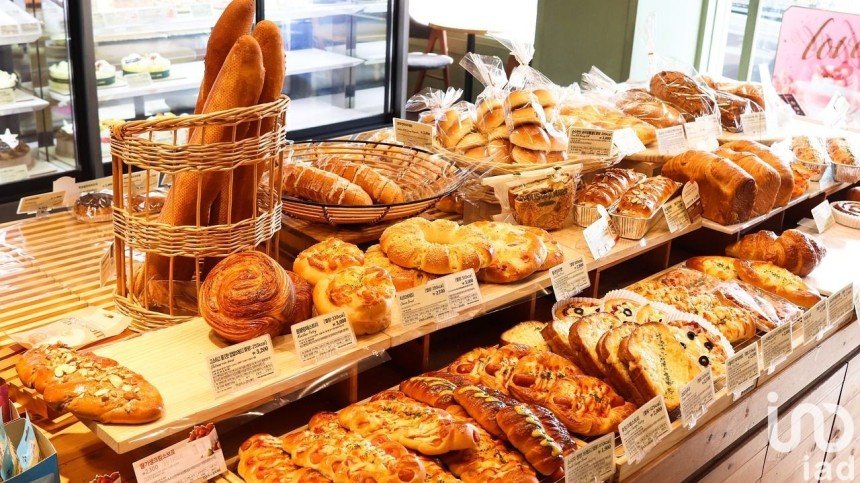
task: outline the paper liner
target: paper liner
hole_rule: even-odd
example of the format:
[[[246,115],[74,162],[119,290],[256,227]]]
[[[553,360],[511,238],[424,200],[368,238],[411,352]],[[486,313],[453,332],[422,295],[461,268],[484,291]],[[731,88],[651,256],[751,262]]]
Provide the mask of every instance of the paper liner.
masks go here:
[[[556,312],[560,309],[572,304],[576,302],[583,302],[594,303],[601,306],[601,311],[603,303],[601,299],[597,299],[588,297],[571,297],[556,302],[552,307],[552,314],[553,320],[561,321],[566,319],[561,318],[557,317]]]
[[[839,182],[854,183],[860,181],[860,166],[837,163],[833,162],[834,175],[834,179]]]
[[[839,202],[832,202],[831,205],[833,216],[835,221],[840,224],[854,229],[860,229],[860,217],[856,216],[849,215],[841,212],[835,209],[835,205]]]

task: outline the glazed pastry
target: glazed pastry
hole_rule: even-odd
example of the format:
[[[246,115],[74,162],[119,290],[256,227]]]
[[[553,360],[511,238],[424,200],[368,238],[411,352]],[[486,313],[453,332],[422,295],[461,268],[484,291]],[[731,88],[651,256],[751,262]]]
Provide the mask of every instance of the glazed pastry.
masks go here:
[[[435,275],[416,269],[404,268],[391,262],[383,252],[378,244],[368,248],[364,255],[364,266],[381,268],[387,271],[391,277],[397,291],[401,291],[423,285],[437,277]]]
[[[246,341],[265,334],[273,336],[279,335],[289,324],[296,300],[296,293],[292,282],[283,268],[273,259],[261,252],[250,251],[230,255],[219,262],[210,272],[201,286],[198,298],[199,313],[219,336],[231,342]]]
[[[621,397],[607,384],[598,378],[582,375],[574,375],[558,380],[548,398],[542,405],[555,414],[558,418],[571,432],[585,436],[595,436],[610,433],[617,430],[618,424],[632,414],[636,408],[632,403],[627,402]]]
[[[492,260],[492,244],[481,231],[467,225],[462,226],[455,222],[443,219],[432,221],[422,218],[411,218],[395,224],[385,229],[380,238],[380,246],[388,258],[394,263],[402,267],[419,269],[434,274],[448,274],[471,268],[477,270],[488,266]]]
[[[422,375],[413,377],[400,383],[399,388],[402,392],[411,398],[435,408],[444,409],[457,405],[457,401],[455,400],[454,393],[458,386],[448,378],[440,377],[436,374],[432,373]]]
[[[738,278],[736,266],[736,259],[731,257],[713,256],[701,256],[688,259],[685,263],[687,267],[707,274],[723,280],[734,280]]]
[[[532,352],[531,348],[527,346],[516,344],[509,344],[490,350],[485,357],[479,373],[479,382],[485,386],[497,390],[508,396],[508,382],[519,360]]]
[[[79,221],[94,223],[111,221],[112,217],[113,194],[98,192],[82,194],[75,203],[74,208],[75,218]]]
[[[315,470],[298,466],[292,460],[289,453],[282,448],[281,439],[267,434],[257,434],[244,441],[238,451],[239,461],[237,465],[237,472],[242,479],[249,483],[269,483],[273,482],[290,483],[325,483],[331,481],[320,473]]]
[[[551,475],[559,471],[563,463],[563,451],[561,446],[548,435],[537,416],[526,405],[519,404],[508,406],[499,410],[496,417],[499,426],[506,436],[508,441],[523,454],[527,461],[539,472],[545,475]]]
[[[587,206],[593,206],[600,205],[606,208],[611,206],[628,190],[633,186],[643,180],[646,176],[628,169],[614,168],[610,168],[603,172],[596,175],[590,183],[586,184],[584,188],[576,195],[576,204]]]
[[[469,226],[482,234],[490,241],[493,255],[491,263],[477,272],[478,279],[483,282],[496,283],[507,283],[519,281],[529,276],[538,270],[543,264],[547,256],[547,249],[542,240],[533,233],[519,226],[501,222],[485,221],[477,221]]]
[[[390,325],[392,308],[396,291],[390,275],[383,269],[376,267],[352,266],[323,279],[314,286],[313,295],[314,306],[319,314],[325,314],[342,309],[346,311],[346,316],[356,335],[374,334],[383,330]]]
[[[300,252],[293,265],[295,272],[314,286],[324,278],[348,267],[362,265],[365,260],[365,255],[356,245],[342,241],[336,238],[329,238]]]
[[[765,261],[786,269],[798,276],[805,277],[818,265],[826,254],[826,248],[815,240],[802,232],[794,229],[785,230],[778,238],[774,232],[764,230],[746,235],[742,239],[726,248],[726,252],[729,256],[750,260]]]
[[[650,124],[657,128],[665,128],[684,124],[684,118],[679,111],[670,105],[653,96],[644,89],[631,89],[624,92],[616,103],[616,107],[626,114],[633,116]]]
[[[686,122],[691,122],[699,117],[719,112],[719,108],[713,91],[706,86],[700,84],[692,78],[678,71],[663,71],[654,75],[650,81],[650,92],[656,97],[668,103],[678,109],[684,115]]]
[[[465,483],[538,483],[535,473],[529,465],[517,451],[511,449],[502,442],[494,438],[481,428],[477,428],[477,443],[475,449],[448,453],[442,456],[442,460],[451,472]]]
[[[485,430],[492,435],[499,438],[508,439],[498,423],[496,418],[499,411],[508,406],[515,403],[512,399],[497,391],[478,385],[465,385],[454,390],[453,395],[458,404]]]

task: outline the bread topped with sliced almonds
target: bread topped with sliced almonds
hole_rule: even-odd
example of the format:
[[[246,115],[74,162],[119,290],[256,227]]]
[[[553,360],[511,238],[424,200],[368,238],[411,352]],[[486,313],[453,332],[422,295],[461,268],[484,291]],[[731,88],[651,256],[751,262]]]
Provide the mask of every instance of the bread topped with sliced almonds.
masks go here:
[[[737,260],[736,265],[738,276],[741,280],[763,290],[784,298],[801,307],[808,308],[812,307],[822,299],[819,293],[805,284],[801,278],[787,270],[768,262]]]

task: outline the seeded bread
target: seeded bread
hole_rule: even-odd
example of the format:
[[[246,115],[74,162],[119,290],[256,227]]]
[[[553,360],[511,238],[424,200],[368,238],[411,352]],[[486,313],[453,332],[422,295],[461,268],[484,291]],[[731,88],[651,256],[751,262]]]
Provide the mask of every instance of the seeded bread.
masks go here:
[[[662,393],[667,408],[670,412],[680,406],[680,390],[699,373],[701,368],[692,361],[667,325],[655,323],[648,323],[639,326],[627,337],[622,340],[618,350],[618,357],[627,367],[633,382],[645,400],[649,400]]]
[[[547,323],[536,321],[526,321],[520,323],[508,330],[502,333],[501,338],[501,344],[508,344],[515,343],[528,346],[540,351],[548,351],[549,347],[543,337],[542,332],[547,325]]]
[[[583,318],[573,324],[569,333],[568,340],[571,347],[574,363],[587,374],[597,377],[605,377],[605,367],[597,353],[597,346],[600,339],[607,331],[621,325],[622,321],[615,316],[605,313],[598,313]]]

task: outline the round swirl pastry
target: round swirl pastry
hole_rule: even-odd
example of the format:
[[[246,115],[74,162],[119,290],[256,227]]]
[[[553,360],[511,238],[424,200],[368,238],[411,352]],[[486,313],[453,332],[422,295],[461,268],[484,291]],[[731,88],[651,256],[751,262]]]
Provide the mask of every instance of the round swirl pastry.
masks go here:
[[[79,221],[94,223],[111,221],[112,217],[111,206],[113,202],[113,195],[109,193],[98,192],[82,194],[75,203],[74,208],[75,217]]]
[[[385,270],[390,274],[396,290],[401,291],[423,285],[437,276],[416,269],[404,268],[397,265],[391,262],[382,251],[378,244],[368,248],[365,254],[364,266],[381,268]]]
[[[316,285],[321,280],[327,276],[348,267],[362,265],[364,261],[364,253],[355,245],[336,238],[329,238],[310,247],[298,254],[293,266],[293,270],[312,285]]]
[[[396,291],[390,275],[384,269],[376,267],[355,266],[346,268],[322,280],[314,286],[313,295],[314,306],[320,315],[343,309],[356,335],[371,334],[382,331],[390,325],[392,308]]]
[[[208,275],[200,289],[198,304],[200,314],[218,335],[231,342],[245,341],[264,334],[278,335],[290,319],[296,296],[294,287],[285,270],[274,260],[261,252],[251,251],[230,255],[218,263]]]
[[[462,226],[450,220],[438,220],[432,221],[422,218],[410,218],[388,227],[383,233],[380,239],[380,248],[392,262],[402,267],[419,269],[434,274],[448,274],[471,268],[477,270],[488,266],[492,260],[492,247],[490,242],[482,232],[470,226]]]
[[[516,225],[501,222],[485,221],[479,221],[470,225],[480,231],[492,242],[493,254],[491,264],[477,272],[478,279],[484,282],[497,283],[507,283],[522,280],[540,269],[547,257],[548,251],[544,243],[536,234]]]
[[[293,307],[288,320],[288,326],[282,329],[282,334],[288,332],[291,326],[295,324],[306,320],[312,317],[313,305],[312,295],[313,287],[307,281],[297,274],[291,271],[287,271],[287,274],[294,287],[295,299]]]

